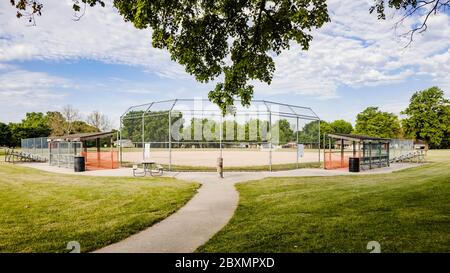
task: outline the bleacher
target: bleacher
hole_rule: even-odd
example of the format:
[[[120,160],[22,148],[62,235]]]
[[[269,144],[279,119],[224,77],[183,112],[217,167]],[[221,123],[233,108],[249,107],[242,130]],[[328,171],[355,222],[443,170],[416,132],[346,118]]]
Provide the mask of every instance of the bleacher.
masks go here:
[[[415,162],[419,163],[424,162],[425,158],[425,151],[423,150],[413,150],[415,151],[411,151],[405,154],[400,155],[391,159],[390,161],[391,163],[398,162],[404,162],[406,161],[411,162]]]
[[[18,151],[11,148],[6,148],[5,151],[5,162],[13,163],[20,162],[46,162],[48,159],[40,155],[33,154],[28,152]]]

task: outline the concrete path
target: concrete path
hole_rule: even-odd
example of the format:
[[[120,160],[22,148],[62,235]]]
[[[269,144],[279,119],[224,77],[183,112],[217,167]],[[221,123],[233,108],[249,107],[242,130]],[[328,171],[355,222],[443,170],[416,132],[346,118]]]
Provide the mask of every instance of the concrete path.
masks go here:
[[[234,186],[235,183],[259,179],[267,177],[308,176],[363,175],[386,173],[417,166],[417,164],[402,163],[392,165],[388,168],[382,168],[360,173],[350,173],[338,170],[304,169],[274,172],[227,172],[224,179],[219,179],[216,173],[206,172],[167,172],[166,176],[188,181],[195,181],[202,184],[197,194],[182,208],[164,220],[146,229],[119,242],[95,251],[99,253],[116,252],[167,252],[171,253],[192,252],[205,243],[216,233],[222,229],[232,217],[239,201],[239,196]],[[124,168],[113,170],[91,171],[80,173],[76,175],[113,176],[131,176],[132,170]],[[70,174],[74,174],[71,170],[49,166],[41,163],[27,163],[23,165],[47,171]]]
[[[118,252],[168,252],[172,253],[187,252],[193,252],[197,248],[205,243],[217,232],[222,229],[233,215],[238,204],[239,196],[234,186],[236,182],[254,178],[246,175],[230,176],[223,179],[218,178],[215,173],[203,173],[199,175],[188,173],[179,173],[170,175],[180,179],[200,182],[202,185],[197,194],[183,207],[178,211],[162,221],[145,230],[130,237],[122,241],[111,245],[96,251],[101,253]]]

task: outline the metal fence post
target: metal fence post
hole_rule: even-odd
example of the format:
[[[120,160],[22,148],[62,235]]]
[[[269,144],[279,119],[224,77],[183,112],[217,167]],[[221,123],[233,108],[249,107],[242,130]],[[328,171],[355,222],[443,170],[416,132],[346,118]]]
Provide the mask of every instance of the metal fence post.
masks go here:
[[[269,167],[270,173],[272,170],[272,121],[271,112],[269,109],[269,126],[270,134],[269,151]]]
[[[120,125],[118,135],[119,154],[120,160],[119,158],[120,162],[120,166],[122,166],[122,137],[123,121],[121,116],[120,121]]]
[[[58,157],[57,155],[58,161],[57,166],[60,167],[60,144],[61,143],[57,142],[57,147]]]
[[[142,159],[145,160],[145,132],[144,120],[145,113],[145,111],[142,116],[142,125],[141,123],[142,129],[141,127],[142,133]]]
[[[221,115],[220,128],[220,133],[219,131],[220,137],[219,135],[220,147],[220,158],[223,158],[223,152],[222,145],[223,139],[222,141],[223,135],[223,115]]]
[[[71,163],[70,156],[70,152],[72,149],[72,142],[68,142],[67,153],[67,157],[66,155],[67,161],[67,168],[70,168]],[[73,160],[72,161],[73,163]]]
[[[324,165],[324,169],[326,169],[326,134],[324,134],[323,139],[323,147],[324,145],[323,149],[324,147],[323,151],[324,155],[323,153],[324,161],[323,159]],[[320,146],[320,143],[319,144]]]
[[[298,170],[299,166],[299,156],[298,152],[299,148],[299,137],[298,133],[299,129],[299,119],[297,116],[296,121],[296,146],[297,150],[296,159],[296,167]]]
[[[51,147],[52,148],[51,146],[52,142],[48,142],[48,150],[49,156],[48,154],[49,160],[49,164],[51,167],[52,163],[52,151]]]
[[[318,152],[319,156],[318,154],[319,168],[321,163],[321,157],[320,159],[321,153],[320,143],[321,141],[321,131],[320,129],[321,121],[319,118],[318,123]]]
[[[169,131],[168,135],[169,139],[169,171],[171,171],[172,156],[171,151],[172,144],[171,141],[171,109],[169,112],[169,126],[168,131]]]

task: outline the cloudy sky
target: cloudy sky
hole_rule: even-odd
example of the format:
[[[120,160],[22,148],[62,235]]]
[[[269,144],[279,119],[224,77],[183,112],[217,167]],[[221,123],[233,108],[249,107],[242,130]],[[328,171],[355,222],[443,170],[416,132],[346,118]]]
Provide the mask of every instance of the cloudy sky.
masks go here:
[[[14,8],[6,1],[0,1],[0,122],[20,121],[26,112],[37,111],[60,110],[65,104],[72,104],[84,114],[97,110],[105,113],[117,122],[118,117],[131,105],[165,99],[205,97],[214,84],[199,84],[179,65],[173,62],[165,51],[151,48],[151,30],[136,30],[130,23],[126,24],[108,0],[105,8],[89,8],[81,21],[73,21],[72,0],[44,1],[44,16],[36,18],[36,26],[29,26],[27,22],[16,18]],[[276,58],[276,72],[271,86],[256,83],[255,98],[264,99],[312,107],[323,120],[345,119],[353,122],[356,114],[368,106],[378,106],[383,110],[398,114],[407,104],[413,92],[435,85],[441,87],[450,98],[450,13],[433,16],[429,20],[427,33],[416,35],[412,45],[405,49],[406,41],[399,36],[410,26],[420,21],[419,17],[411,18],[396,30],[392,27],[401,15],[390,11],[387,21],[379,21],[368,12],[372,0],[328,0],[331,22],[321,29],[313,32],[314,38],[309,51],[301,51],[296,44]]]

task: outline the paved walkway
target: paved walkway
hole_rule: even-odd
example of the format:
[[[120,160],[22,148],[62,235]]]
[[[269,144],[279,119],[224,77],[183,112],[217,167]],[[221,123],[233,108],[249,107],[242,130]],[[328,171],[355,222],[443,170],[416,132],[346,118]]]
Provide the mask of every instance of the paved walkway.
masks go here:
[[[229,176],[223,179],[218,178],[215,173],[202,173],[201,175],[181,174],[170,174],[180,179],[200,182],[202,185],[197,194],[182,208],[167,218],[151,227],[122,241],[99,250],[95,252],[192,252],[201,245],[205,243],[230,220],[238,204],[239,196],[233,184],[251,177]]]
[[[394,171],[417,166],[417,164],[402,163],[404,164],[394,164],[387,168],[376,169],[359,173],[350,173],[338,170],[304,169],[274,172],[228,172],[223,179],[218,178],[217,173],[205,172],[169,172],[164,175],[183,180],[200,182],[202,186],[194,197],[183,207],[175,213],[158,223],[117,243],[105,247],[96,251],[101,253],[110,252],[192,252],[205,243],[216,233],[223,228],[233,215],[239,200],[239,196],[234,186],[234,183],[271,177],[302,176],[366,175],[381,173],[389,173]],[[76,175],[113,176],[131,176],[131,169],[124,168],[113,170],[91,171],[80,173]],[[74,174],[71,170],[49,166],[41,163],[27,163],[23,165],[47,171],[69,174]]]

